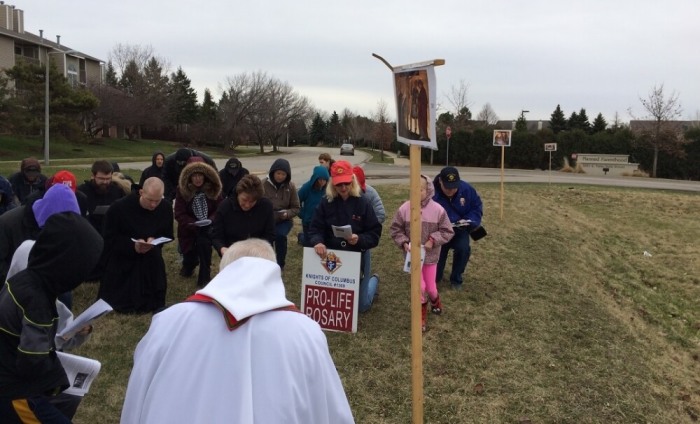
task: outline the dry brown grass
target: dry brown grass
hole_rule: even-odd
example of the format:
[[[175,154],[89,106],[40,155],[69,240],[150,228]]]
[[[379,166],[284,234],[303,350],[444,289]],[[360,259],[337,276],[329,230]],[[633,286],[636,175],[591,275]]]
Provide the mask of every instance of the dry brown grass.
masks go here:
[[[528,419],[532,422],[621,423],[643,422],[668,423],[695,422],[700,414],[700,232],[699,194],[579,186],[507,185],[503,223],[499,219],[499,185],[476,185],[484,200],[489,236],[474,244],[463,293],[440,287],[445,310],[442,316],[430,316],[423,343],[425,382],[425,423],[507,423]],[[330,348],[358,423],[406,423],[411,421],[410,300],[407,275],[401,271],[402,256],[385,233],[373,255],[374,267],[381,275],[380,298],[371,311],[360,316],[358,334],[327,333]],[[114,423],[118,418],[135,346],[148,327],[150,317],[110,314],[99,321],[92,340],[77,352],[102,361],[103,371],[78,411],[76,423]],[[167,247],[170,304],[183,298],[194,289],[194,280],[177,277],[177,258],[172,245]],[[290,237],[290,255],[285,272],[289,298],[298,303],[300,294],[301,250],[293,242],[297,228]],[[379,186],[389,217],[407,196],[406,187]],[[96,293],[95,285],[84,285],[76,291],[78,310],[86,306]]]

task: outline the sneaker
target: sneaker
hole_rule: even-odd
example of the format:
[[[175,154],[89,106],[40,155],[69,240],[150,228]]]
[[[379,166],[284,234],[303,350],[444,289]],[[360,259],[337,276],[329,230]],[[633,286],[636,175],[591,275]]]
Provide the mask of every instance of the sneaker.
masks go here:
[[[441,315],[442,311],[442,305],[441,300],[439,294],[438,296],[435,300],[431,300],[431,311],[432,313],[437,315]]]
[[[452,291],[453,290],[458,291],[462,291],[463,289],[462,284],[451,284]]]

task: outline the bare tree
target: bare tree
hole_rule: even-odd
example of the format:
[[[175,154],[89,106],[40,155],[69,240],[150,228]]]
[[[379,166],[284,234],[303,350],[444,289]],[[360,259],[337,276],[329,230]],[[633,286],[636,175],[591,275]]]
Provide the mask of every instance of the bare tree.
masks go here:
[[[642,139],[650,145],[654,152],[651,177],[656,177],[659,151],[664,151],[671,154],[682,154],[683,138],[674,129],[671,121],[675,120],[681,116],[682,110],[679,99],[679,94],[674,91],[667,97],[664,93],[664,84],[653,87],[646,98],[638,98],[647,113],[645,119],[652,121],[651,127],[642,129]],[[629,113],[632,115],[631,107]]]
[[[388,119],[386,102],[383,99],[378,101],[376,111],[374,117],[375,124],[374,126],[373,137],[379,145],[380,151],[380,155],[382,162],[384,159],[384,150],[390,147],[391,142],[393,139],[392,129],[391,124]]]
[[[274,78],[269,78],[266,84],[266,88],[260,105],[261,107],[256,114],[252,114],[249,119],[249,124],[261,148],[261,154],[264,150],[263,145],[269,141],[274,151],[278,151],[278,144],[286,132],[287,125],[292,121],[298,119],[305,120],[310,113],[310,104],[307,98],[295,92],[292,86]]]
[[[459,81],[459,86],[452,86],[449,94],[445,94],[445,96],[448,101],[454,109],[455,115],[461,115],[466,107],[467,111],[472,104],[469,100],[469,83],[465,83],[464,79]]]
[[[121,76],[126,68],[128,63],[132,61],[137,65],[137,70],[143,70],[147,63],[153,56],[154,51],[151,45],[146,46],[117,43],[108,54],[108,60],[112,62]],[[159,60],[162,65],[163,61]]]
[[[477,121],[483,122],[487,125],[494,125],[498,122],[499,118],[488,101],[482,108],[477,117]]]
[[[258,112],[261,107],[267,76],[264,72],[256,72],[251,74],[244,73],[228,78],[220,102],[220,107],[222,127],[222,134],[224,141],[224,147],[234,147],[242,143],[247,142],[250,135],[248,124],[249,117]]]
[[[279,140],[286,134],[288,124],[294,120],[308,121],[311,109],[308,99],[296,93],[288,83],[280,81],[263,72],[259,71],[251,74],[243,73],[227,79],[228,86],[224,91],[220,102],[221,118],[224,126],[225,144],[234,146],[246,141],[251,137],[258,143],[262,153],[266,144],[270,143],[276,152]]]

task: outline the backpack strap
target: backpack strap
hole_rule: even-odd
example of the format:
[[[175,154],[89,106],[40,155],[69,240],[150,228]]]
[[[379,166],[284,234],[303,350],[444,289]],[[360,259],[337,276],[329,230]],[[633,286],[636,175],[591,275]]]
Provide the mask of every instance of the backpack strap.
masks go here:
[[[191,302],[210,303],[219,309],[223,313],[226,324],[229,330],[232,331],[244,324],[251,316],[247,317],[241,320],[237,320],[226,308],[213,298],[202,294],[195,293],[184,301]],[[270,310],[271,311],[292,311],[302,313],[295,305],[290,305]]]

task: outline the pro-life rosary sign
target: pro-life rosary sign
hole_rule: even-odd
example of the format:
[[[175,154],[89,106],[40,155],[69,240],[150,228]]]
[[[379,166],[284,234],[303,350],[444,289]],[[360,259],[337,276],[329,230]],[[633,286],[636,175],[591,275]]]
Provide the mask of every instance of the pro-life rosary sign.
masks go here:
[[[312,248],[304,248],[301,302],[301,308],[304,313],[318,323],[325,330],[344,332],[357,332],[358,298],[360,282],[360,253],[356,252],[336,250],[329,250],[324,258],[319,257]]]

